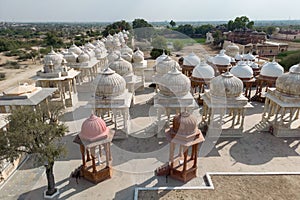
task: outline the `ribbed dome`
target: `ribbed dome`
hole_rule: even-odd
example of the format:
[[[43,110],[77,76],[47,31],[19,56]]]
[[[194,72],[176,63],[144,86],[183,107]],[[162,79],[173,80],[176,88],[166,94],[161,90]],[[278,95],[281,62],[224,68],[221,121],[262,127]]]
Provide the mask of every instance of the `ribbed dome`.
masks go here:
[[[183,61],[183,65],[191,66],[195,66],[199,64],[200,64],[200,58],[192,52],[193,53],[191,53],[187,56],[185,56]]]
[[[127,53],[122,53],[121,57],[125,60],[129,62],[133,61],[132,60],[132,55],[126,52]]]
[[[237,97],[241,95],[243,91],[243,83],[240,79],[236,77],[232,74],[230,72],[226,72],[226,73],[220,75],[214,78],[210,81],[210,93],[215,96],[228,97]]]
[[[213,68],[214,67],[212,67],[206,63],[204,62],[202,62],[196,66],[193,70],[192,75],[192,77],[196,78],[205,79],[210,79],[214,77],[215,76],[215,72]]]
[[[133,50],[126,45],[123,47],[122,47],[120,51],[121,51],[121,54],[123,54],[127,53],[131,55],[133,54]]]
[[[95,49],[96,47],[91,43],[89,42],[84,45],[85,47],[86,48],[91,49]]]
[[[68,50],[66,54],[64,54],[64,59],[69,63],[76,63],[76,58],[77,60],[78,55]]]
[[[155,61],[156,65],[160,62],[162,61],[167,57],[168,57],[165,53],[165,51],[163,51],[162,55],[158,56]]]
[[[177,68],[174,68],[166,74],[161,77],[159,84],[160,93],[167,96],[183,96],[189,93],[191,85],[190,79],[179,71],[178,70]]]
[[[125,79],[114,71],[109,68],[105,68],[104,71],[97,76],[98,83],[97,84],[96,92],[96,96],[100,97],[105,96],[116,96],[120,95],[124,93],[126,89],[126,84]]]
[[[271,61],[273,62],[269,62],[263,65],[261,70],[260,75],[266,76],[269,77],[277,77],[281,76],[284,72],[284,70],[282,66],[275,61]]]
[[[106,51],[105,47],[99,46],[97,46],[94,50],[96,56],[106,55],[107,49]]]
[[[230,56],[234,56],[239,52],[239,48],[236,44],[233,43],[229,44],[226,48],[226,54]]]
[[[246,60],[250,61],[255,60],[255,56],[250,53],[246,54],[244,54],[243,57],[244,60]]]
[[[120,41],[118,37],[114,37],[113,42],[114,47],[120,47],[121,45]]]
[[[70,46],[72,47],[69,48],[69,51],[74,53],[78,55],[81,54],[82,51],[79,47],[74,44]]]
[[[221,50],[220,53],[213,58],[213,64],[218,65],[226,66],[230,65],[231,61],[231,58],[225,54],[225,50]]]
[[[81,63],[85,63],[89,61],[90,57],[87,53],[83,52],[81,52],[81,53],[78,57],[78,62]]]
[[[169,72],[175,65],[178,70],[180,68],[179,64],[174,60],[170,57],[168,55],[165,59],[158,63],[157,62],[156,68],[157,74],[162,76],[163,75]]]
[[[120,57],[118,59],[114,61],[109,64],[109,68],[110,68],[120,75],[122,76],[126,75],[130,73],[132,73],[133,70],[132,65],[131,63],[127,61]]]
[[[251,67],[246,64],[247,63],[243,61],[239,61],[237,65],[233,67],[230,71],[233,75],[239,78],[253,78],[253,71]]]
[[[290,95],[296,96],[300,96],[300,66],[299,64],[291,67],[288,73],[283,74],[283,75],[278,77],[276,81],[276,89],[280,92]]]
[[[50,61],[52,62],[54,66],[60,65],[62,61],[63,58],[59,55],[52,49],[44,58],[44,62],[47,63],[51,62]]]
[[[234,58],[235,58],[236,61],[240,61],[243,60],[243,55],[242,55],[238,53],[237,53]]]
[[[144,58],[144,53],[138,49],[133,53],[132,59],[133,57],[133,62],[135,63],[139,63],[143,62]]]
[[[109,53],[107,57],[108,61],[108,63],[110,63],[116,60],[120,57],[120,52],[118,51],[113,51]]]
[[[109,129],[106,125],[104,121],[100,118],[92,114],[89,118],[84,121],[81,127],[81,131],[79,134],[80,139],[82,140],[86,140],[90,142],[96,141],[96,140],[107,137],[108,133],[109,133]]]
[[[185,135],[191,135],[195,133],[197,129],[197,119],[192,115],[186,112],[182,112],[182,113],[175,115],[173,119],[173,129],[176,134]]]
[[[253,69],[259,69],[259,65],[257,63],[253,62],[249,62],[248,65]]]

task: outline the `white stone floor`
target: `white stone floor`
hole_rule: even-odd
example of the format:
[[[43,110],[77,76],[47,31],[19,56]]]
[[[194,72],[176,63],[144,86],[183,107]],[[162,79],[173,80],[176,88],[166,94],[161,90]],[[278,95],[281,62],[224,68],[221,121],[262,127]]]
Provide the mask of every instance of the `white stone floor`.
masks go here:
[[[80,130],[82,122],[91,114],[91,110],[87,105],[88,100],[92,97],[89,86],[82,85],[78,87],[79,95],[79,103],[73,109],[68,109],[62,119],[69,127],[69,132],[63,139],[68,150],[67,156],[55,162],[54,170],[56,185],[60,191],[60,195],[55,199],[99,199],[103,200],[110,199],[133,199],[134,187],[181,186],[200,186],[204,184],[202,177],[207,172],[300,172],[300,138],[277,138],[266,132],[259,132],[260,128],[259,123],[261,119],[261,114],[263,110],[263,104],[259,103],[253,102],[255,108],[248,111],[245,119],[244,132],[244,137],[233,139],[228,138],[215,141],[208,139],[204,142],[200,148],[198,163],[198,178],[194,179],[186,184],[181,183],[170,178],[154,176],[154,170],[168,160],[169,150],[169,146],[165,139],[158,139],[154,136],[155,132],[155,116],[152,105],[145,103],[153,96],[152,89],[147,88],[143,93],[137,91],[135,106],[130,109],[131,123],[131,127],[130,136],[126,139],[122,139],[114,140],[111,147],[113,159],[113,177],[110,179],[95,185],[83,179],[80,179],[78,185],[73,178],[69,178],[72,171],[81,164],[80,152],[78,146],[72,142],[73,138]],[[43,199],[42,193],[46,188],[47,182],[43,166],[37,167],[33,166],[31,158],[25,164],[21,166],[11,178],[4,184],[0,186],[0,199]],[[194,110],[200,120],[200,115],[198,110]]]

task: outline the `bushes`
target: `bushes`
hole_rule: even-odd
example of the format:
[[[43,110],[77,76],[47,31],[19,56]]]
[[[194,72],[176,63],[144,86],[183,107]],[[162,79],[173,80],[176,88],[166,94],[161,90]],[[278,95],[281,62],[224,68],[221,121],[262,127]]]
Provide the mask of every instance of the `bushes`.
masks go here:
[[[163,54],[163,49],[161,49],[153,48],[150,53],[152,59],[156,59],[158,57]],[[170,51],[169,50],[165,50],[165,53],[168,55],[170,55]]]
[[[6,76],[4,72],[0,72],[0,81],[2,80],[6,80],[5,79]]]
[[[182,50],[183,46],[184,48],[184,43],[183,42],[179,40],[175,40],[173,43],[173,47],[175,51],[179,51]]]
[[[300,52],[296,52],[298,53],[291,54],[283,58],[279,63],[284,67],[285,71],[288,71],[290,67],[299,63],[300,61]]]

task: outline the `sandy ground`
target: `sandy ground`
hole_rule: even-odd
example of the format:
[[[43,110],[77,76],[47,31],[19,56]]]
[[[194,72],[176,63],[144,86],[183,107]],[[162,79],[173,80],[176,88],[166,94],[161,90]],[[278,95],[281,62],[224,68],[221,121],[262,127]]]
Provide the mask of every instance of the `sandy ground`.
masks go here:
[[[184,199],[195,200],[201,200],[214,199],[218,200],[247,199],[251,200],[264,199],[289,200],[295,200],[300,199],[300,193],[295,191],[299,191],[300,187],[300,175],[280,175],[270,176],[266,175],[258,176],[253,175],[251,176],[240,176],[236,175],[232,176],[224,176],[215,175],[211,177],[215,188],[214,190],[175,190],[143,191],[139,192],[138,200],[143,200],[180,200]]]

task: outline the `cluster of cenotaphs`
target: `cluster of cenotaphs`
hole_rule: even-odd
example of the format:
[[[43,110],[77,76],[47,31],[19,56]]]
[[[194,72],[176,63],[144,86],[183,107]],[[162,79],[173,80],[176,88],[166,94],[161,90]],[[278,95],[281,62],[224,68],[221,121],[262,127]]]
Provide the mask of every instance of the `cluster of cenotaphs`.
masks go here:
[[[251,54],[240,54],[239,47],[232,43],[215,56],[208,57],[205,61],[193,53],[183,57],[183,62],[180,66],[174,59],[164,53],[155,60],[153,81],[156,85],[153,103],[157,113],[157,127],[165,127],[164,131],[157,130],[157,137],[166,137],[170,143],[170,159],[166,166],[158,170],[157,174],[169,173],[171,177],[185,182],[196,176],[197,165],[198,145],[204,141],[204,137],[198,127],[207,127],[206,137],[228,137],[242,136],[246,111],[254,107],[250,100],[265,101],[262,119],[272,130],[275,136],[283,137],[290,136],[300,136],[299,120],[300,100],[300,65],[296,65],[290,68],[289,72],[285,73],[283,67],[275,61],[264,63]],[[96,87],[94,97],[89,103],[94,112],[82,125],[81,131],[73,141],[79,145],[82,158],[81,172],[85,178],[95,183],[106,179],[112,176],[110,144],[117,130],[123,131],[127,136],[130,132],[129,121],[129,108],[135,104],[135,91],[144,89],[145,83],[145,71],[148,67],[142,51],[137,48],[133,50],[127,45],[131,34],[127,31],[122,31],[118,33],[79,47],[74,44],[68,49],[59,53],[52,51],[44,57],[44,65],[43,70],[37,72],[35,79],[36,85],[23,84],[11,89],[5,90],[0,97],[0,110],[3,115],[8,113],[17,106],[31,106],[36,107],[56,101],[60,102],[66,107],[75,106],[78,100],[77,84],[93,83]],[[202,105],[200,126],[191,112]],[[103,119],[106,115],[111,117],[114,124],[114,130],[109,129]],[[122,116],[122,124],[117,124],[116,116]],[[180,146],[178,155],[174,156],[176,144]],[[256,87],[256,92],[251,93],[252,87]],[[7,124],[1,125],[0,129],[5,129]],[[106,155],[101,155],[103,148]],[[172,113],[176,116],[171,119]]]

